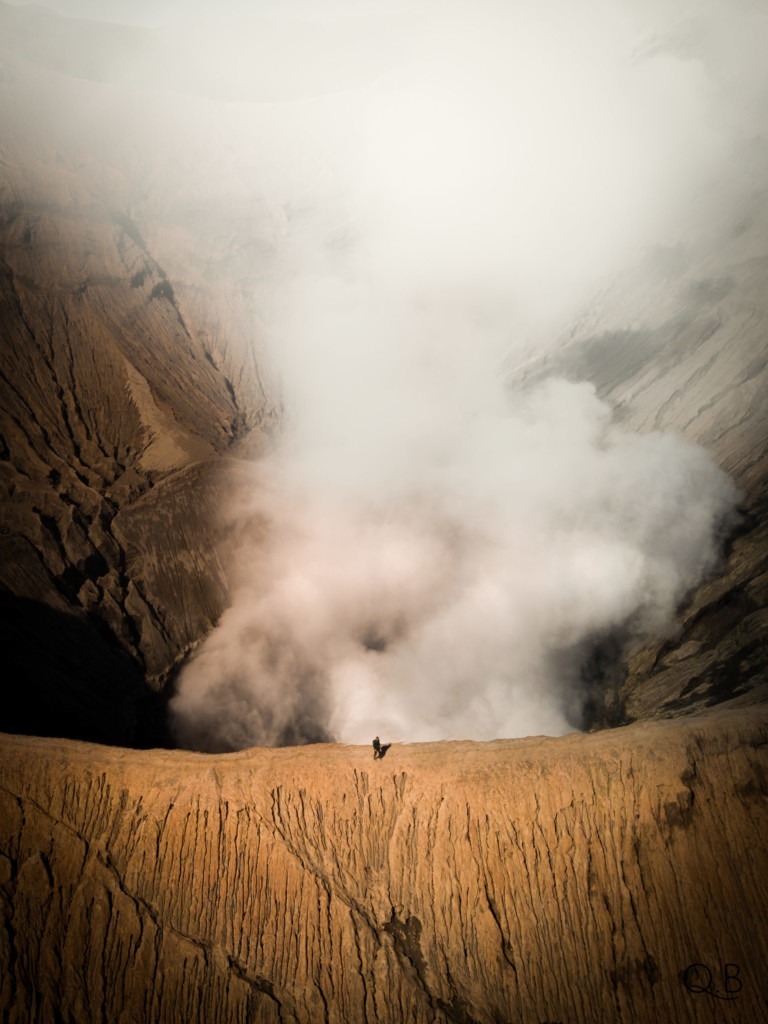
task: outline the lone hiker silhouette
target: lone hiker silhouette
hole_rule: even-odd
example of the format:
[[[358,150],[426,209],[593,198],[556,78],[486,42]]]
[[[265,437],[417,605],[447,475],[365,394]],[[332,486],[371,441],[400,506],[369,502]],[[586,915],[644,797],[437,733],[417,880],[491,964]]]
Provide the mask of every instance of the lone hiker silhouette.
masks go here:
[[[381,759],[383,758],[388,750],[391,746],[391,743],[382,745],[377,735],[372,742],[373,748],[373,756],[374,760]]]

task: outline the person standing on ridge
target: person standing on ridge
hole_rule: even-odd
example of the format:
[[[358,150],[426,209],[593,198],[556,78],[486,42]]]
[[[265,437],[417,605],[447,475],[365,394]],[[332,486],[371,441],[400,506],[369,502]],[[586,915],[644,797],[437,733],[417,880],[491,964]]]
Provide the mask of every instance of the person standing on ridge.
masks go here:
[[[372,742],[373,746],[373,754],[374,760],[383,758],[391,746],[391,743],[381,745],[378,735],[376,736]]]

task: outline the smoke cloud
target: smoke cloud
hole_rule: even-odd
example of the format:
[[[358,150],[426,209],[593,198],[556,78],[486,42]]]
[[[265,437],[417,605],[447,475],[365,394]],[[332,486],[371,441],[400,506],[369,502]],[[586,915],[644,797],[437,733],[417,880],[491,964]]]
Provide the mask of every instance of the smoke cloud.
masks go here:
[[[734,79],[724,25],[731,43],[764,23],[745,4],[732,17],[713,4],[689,23],[686,5],[618,5],[549,3],[520,5],[422,5],[388,70],[363,87],[258,114],[259,128],[269,125],[271,183],[281,214],[278,251],[265,286],[270,357],[285,407],[285,426],[272,452],[253,466],[252,488],[226,512],[246,535],[231,607],[185,669],[171,707],[180,742],[209,750],[316,740],[367,741],[375,734],[407,741],[562,733],[581,724],[583,651],[590,641],[620,628],[636,635],[668,629],[679,601],[716,563],[723,523],[736,503],[735,488],[706,452],[673,433],[625,433],[589,381],[543,380],[535,386],[509,385],[507,369],[550,347],[598,282],[649,246],[701,230],[702,197],[728,199],[721,176],[745,121],[733,112],[766,85],[756,60]]]

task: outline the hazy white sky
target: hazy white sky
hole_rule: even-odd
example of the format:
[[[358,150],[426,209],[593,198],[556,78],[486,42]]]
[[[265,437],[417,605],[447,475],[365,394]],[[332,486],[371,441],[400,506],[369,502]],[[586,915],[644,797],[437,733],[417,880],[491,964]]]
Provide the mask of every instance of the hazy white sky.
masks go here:
[[[209,0],[47,0],[43,3],[30,3],[23,0],[8,0],[14,6],[42,6],[66,16],[128,24],[149,26],[198,20],[217,21],[256,17],[305,18],[319,21],[340,16],[395,9],[401,6],[400,0],[393,0],[385,5],[381,0],[218,0],[214,3]]]

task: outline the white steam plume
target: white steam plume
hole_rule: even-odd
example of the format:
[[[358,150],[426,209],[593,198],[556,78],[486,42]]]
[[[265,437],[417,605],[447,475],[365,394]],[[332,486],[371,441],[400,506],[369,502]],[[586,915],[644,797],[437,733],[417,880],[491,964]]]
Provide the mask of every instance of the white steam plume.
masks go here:
[[[727,102],[702,64],[656,44],[652,56],[636,56],[648,30],[633,9],[545,2],[523,16],[486,4],[425,20],[409,61],[358,95],[309,104],[314,130],[306,188],[295,202],[272,279],[271,354],[282,381],[287,423],[275,452],[254,467],[252,491],[232,514],[254,528],[231,607],[183,673],[172,709],[180,742],[210,750],[334,737],[347,742],[367,741],[375,733],[400,739],[478,738],[564,731],[579,724],[579,651],[591,637],[628,625],[636,631],[664,629],[682,596],[715,564],[720,525],[735,503],[735,488],[706,453],[673,434],[624,434],[590,384],[553,379],[527,390],[505,392],[501,367],[511,351],[546,342],[597,279],[652,241],[689,229],[699,207],[686,199],[713,185],[729,138]]]

